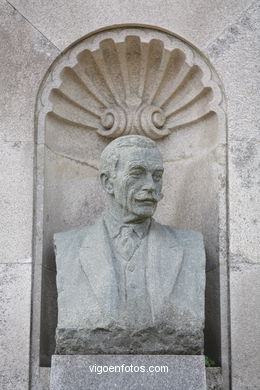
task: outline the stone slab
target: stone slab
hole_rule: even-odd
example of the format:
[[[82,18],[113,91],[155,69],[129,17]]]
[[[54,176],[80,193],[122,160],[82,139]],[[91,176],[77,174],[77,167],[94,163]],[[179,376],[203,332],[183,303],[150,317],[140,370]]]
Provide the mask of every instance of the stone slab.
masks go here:
[[[259,225],[260,219],[259,198],[257,195],[259,192],[259,177],[260,146],[259,141],[240,141],[230,142],[229,161],[229,188],[230,198],[229,202],[230,214],[230,234],[229,240],[230,246],[230,261],[232,266],[241,263],[260,263],[259,252]]]
[[[237,17],[251,4],[251,0],[208,0],[185,1],[181,0],[130,0],[112,0],[108,1],[100,0],[72,0],[68,2],[61,0],[56,0],[54,4],[53,0],[35,0],[31,1],[23,0],[11,0],[10,3],[14,6],[38,29],[52,42],[59,48],[63,49],[79,38],[92,31],[106,26],[127,23],[136,23],[153,25],[168,29],[185,38],[202,49],[223,31],[223,29]]]
[[[31,264],[0,264],[0,347],[1,353],[0,362],[0,389],[7,390],[27,390],[29,378],[29,358],[30,336],[30,316],[31,310],[30,306],[31,300]]]
[[[234,141],[238,140],[243,142],[258,139],[259,132],[260,110],[259,87],[259,71],[260,53],[259,49],[260,29],[260,4],[257,0],[252,2],[251,6],[236,20],[223,31],[216,40],[212,41],[205,52],[215,68],[224,86],[228,109],[228,136],[229,140]]]
[[[232,382],[234,390],[242,390],[246,389],[255,390],[259,390],[260,380],[259,358],[260,344],[260,265],[244,264],[239,264],[231,267],[230,283],[231,297],[231,306],[232,354],[232,366],[233,378]]]
[[[142,389],[152,390],[165,389],[198,390],[206,390],[206,380],[204,356],[151,355],[84,355],[86,356],[53,355],[52,359],[51,378],[51,383],[50,390],[61,390],[112,389],[112,388],[137,390]],[[109,370],[108,372],[100,372],[102,371]]]
[[[59,52],[53,45],[7,2],[0,0],[0,34],[1,38],[0,53],[0,66],[1,70],[0,77],[1,92],[0,97],[1,115],[0,130],[0,140],[9,141],[33,141],[34,133],[34,112],[36,97],[40,83],[45,73],[52,62]]]
[[[229,215],[229,243],[230,295],[231,339],[231,359],[232,385],[235,390],[249,389],[258,389],[260,381],[259,370],[259,343],[260,337],[259,333],[259,296],[260,292],[259,279],[260,272],[259,259],[259,200],[257,195],[259,191],[259,114],[260,110],[259,89],[259,64],[260,58],[259,45],[260,5],[259,1],[253,1],[249,8],[211,43],[205,53],[211,61],[224,85],[228,111],[228,160],[229,175],[228,179]],[[222,347],[222,368],[224,388],[227,388],[226,361]]]
[[[206,376],[207,386],[207,390],[223,390],[223,383],[221,369],[220,367],[207,367],[206,370]]]
[[[17,142],[6,142],[0,143],[0,222],[0,263],[26,263],[31,262],[32,252],[32,225],[33,203],[33,153],[34,147],[33,143],[16,141]]]

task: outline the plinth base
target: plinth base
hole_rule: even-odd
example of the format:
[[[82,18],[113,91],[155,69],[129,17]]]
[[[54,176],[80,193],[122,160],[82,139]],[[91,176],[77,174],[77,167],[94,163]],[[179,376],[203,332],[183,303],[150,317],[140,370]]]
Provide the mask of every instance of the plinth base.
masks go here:
[[[140,390],[141,389],[153,390],[163,389],[186,390],[206,390],[206,381],[204,356],[184,355],[100,355],[52,355],[51,379],[50,390],[84,390],[95,389],[104,390],[117,388],[122,389]]]

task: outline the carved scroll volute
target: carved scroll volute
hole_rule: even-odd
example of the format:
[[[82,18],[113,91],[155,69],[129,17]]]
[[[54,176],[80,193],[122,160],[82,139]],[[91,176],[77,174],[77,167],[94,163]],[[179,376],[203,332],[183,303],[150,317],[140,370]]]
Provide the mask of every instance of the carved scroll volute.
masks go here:
[[[105,137],[114,138],[129,134],[138,134],[147,136],[153,139],[159,139],[168,135],[174,130],[204,118],[212,111],[211,103],[213,94],[210,80],[206,81],[202,70],[197,64],[187,60],[186,54],[179,48],[167,49],[159,38],[144,42],[136,35],[128,35],[121,41],[117,42],[111,38],[101,40],[98,49],[94,50],[85,49],[78,53],[75,65],[63,67],[60,77],[61,83],[51,90],[50,97],[52,108],[50,114],[73,125],[83,127]]]

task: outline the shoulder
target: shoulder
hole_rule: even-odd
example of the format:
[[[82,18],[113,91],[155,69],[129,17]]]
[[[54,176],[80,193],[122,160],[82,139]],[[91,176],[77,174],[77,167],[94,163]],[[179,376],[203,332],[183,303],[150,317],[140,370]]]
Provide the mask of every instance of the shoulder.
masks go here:
[[[203,236],[201,232],[194,231],[190,230],[178,229],[174,227],[173,226],[172,230],[176,236],[177,240],[183,244],[185,246],[190,246],[199,245],[204,247],[203,240]]]
[[[54,234],[53,238],[55,249],[59,249],[59,251],[63,249],[65,250],[66,249],[74,243],[79,242],[83,239],[84,236],[88,229],[88,227],[84,227],[80,229],[76,229],[68,231],[56,233]]]
[[[163,225],[157,222],[153,221],[153,228],[160,241],[177,242],[181,247],[187,251],[189,250],[196,251],[204,253],[205,250],[204,245],[203,237],[202,233],[190,230],[186,230],[177,228],[173,226]]]
[[[179,229],[175,227],[166,225],[162,225],[156,222],[155,221],[155,225],[156,233],[160,231],[160,240],[156,240],[159,242],[163,242],[171,245],[168,246],[179,246],[183,250],[185,262],[187,267],[193,270],[192,272],[203,270],[204,272],[206,258],[205,257],[205,249],[204,244],[203,237],[202,233],[190,230]]]
[[[186,244],[192,242],[203,242],[203,237],[202,233],[196,231],[180,229],[173,226],[165,225],[159,223],[153,220],[152,224],[154,228],[159,234],[163,236],[167,235],[171,235],[173,236],[179,241]]]
[[[100,229],[101,220],[99,220],[94,224],[83,227],[79,229],[75,229],[63,232],[55,233],[53,237],[54,246],[56,254],[59,252],[60,254],[74,248],[80,247],[85,237],[89,237],[91,235],[95,234],[96,231]]]

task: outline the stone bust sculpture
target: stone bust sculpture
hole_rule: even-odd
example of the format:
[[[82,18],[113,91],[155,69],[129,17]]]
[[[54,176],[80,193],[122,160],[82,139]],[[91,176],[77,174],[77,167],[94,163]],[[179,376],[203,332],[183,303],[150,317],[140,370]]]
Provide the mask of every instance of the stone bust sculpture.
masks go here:
[[[202,235],[196,232],[181,230],[157,223],[152,217],[161,198],[163,167],[162,157],[155,142],[143,136],[131,135],[115,139],[104,150],[101,156],[100,176],[102,185],[107,195],[107,207],[103,215],[94,225],[63,233],[58,233],[54,236],[57,269],[58,309],[58,325],[56,333],[56,353],[63,354],[114,353],[152,353],[199,354],[203,352],[205,257]]]

